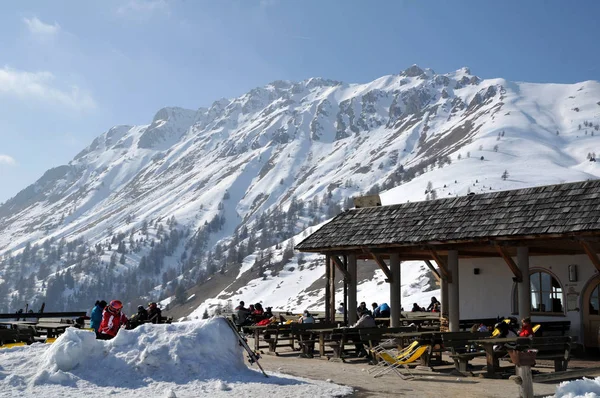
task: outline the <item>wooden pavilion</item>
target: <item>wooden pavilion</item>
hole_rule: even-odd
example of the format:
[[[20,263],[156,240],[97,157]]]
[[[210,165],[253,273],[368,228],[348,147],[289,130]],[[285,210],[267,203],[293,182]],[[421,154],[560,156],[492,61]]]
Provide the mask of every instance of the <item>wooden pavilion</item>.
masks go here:
[[[472,301],[502,300],[500,310],[508,311],[522,318],[532,316],[566,317],[584,328],[588,345],[597,346],[600,299],[600,260],[597,254],[600,250],[600,180],[596,180],[442,199],[394,205],[361,208],[344,211],[296,246],[298,251],[320,253],[326,256],[326,316],[332,320],[336,311],[334,278],[336,269],[341,272],[347,285],[347,307],[352,309],[357,307],[357,259],[374,260],[386,275],[390,290],[391,326],[396,326],[400,320],[401,282],[400,265],[402,261],[424,260],[440,280],[442,312],[449,320],[449,331],[458,331],[461,315],[468,318],[473,314],[461,314],[460,307],[481,312]],[[348,323],[356,322],[356,311],[348,311]],[[535,269],[530,269],[530,262],[542,258]],[[540,276],[534,273],[539,267]]]

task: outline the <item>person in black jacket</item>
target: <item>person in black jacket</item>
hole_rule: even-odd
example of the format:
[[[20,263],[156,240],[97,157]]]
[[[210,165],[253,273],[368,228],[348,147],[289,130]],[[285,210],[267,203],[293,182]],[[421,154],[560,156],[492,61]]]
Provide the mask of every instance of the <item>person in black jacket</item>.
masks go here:
[[[148,319],[151,323],[156,324],[161,323],[161,311],[160,309],[155,302],[151,302],[149,305],[148,310]]]

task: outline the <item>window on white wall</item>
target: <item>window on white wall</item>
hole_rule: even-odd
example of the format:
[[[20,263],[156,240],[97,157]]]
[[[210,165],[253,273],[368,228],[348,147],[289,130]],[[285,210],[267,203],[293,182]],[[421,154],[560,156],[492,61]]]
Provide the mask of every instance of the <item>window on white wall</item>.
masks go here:
[[[557,279],[553,277],[550,273],[543,271],[535,271],[530,274],[531,300],[531,310],[533,314],[564,313],[564,304],[563,291],[561,286]],[[518,313],[518,290],[515,284],[513,299],[513,313]]]

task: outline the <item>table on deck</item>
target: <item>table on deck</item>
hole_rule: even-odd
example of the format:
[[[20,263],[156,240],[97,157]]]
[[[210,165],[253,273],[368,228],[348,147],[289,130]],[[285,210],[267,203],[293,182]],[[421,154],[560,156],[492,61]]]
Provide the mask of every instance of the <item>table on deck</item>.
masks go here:
[[[257,353],[260,349],[259,339],[260,337],[261,331],[262,331],[266,330],[268,326],[273,326],[269,325],[263,325],[259,326],[255,325],[250,325],[252,326],[245,326],[242,328],[251,330],[253,334],[255,350]]]
[[[70,324],[58,323],[40,323],[35,325],[35,328],[38,329],[45,330],[47,335],[47,337],[54,337],[59,334],[64,332],[65,329],[74,325]]]
[[[16,325],[14,326],[23,325],[36,325],[37,323],[37,321],[18,321],[4,320],[0,320],[0,325],[9,325],[11,326]]]
[[[506,338],[489,338],[473,340],[469,340],[469,343],[477,344],[483,347],[486,353],[487,371],[488,376],[493,377],[497,369],[499,369],[499,358],[495,355],[498,351],[494,351],[494,346],[509,343],[516,343],[518,338],[519,337],[510,337]]]

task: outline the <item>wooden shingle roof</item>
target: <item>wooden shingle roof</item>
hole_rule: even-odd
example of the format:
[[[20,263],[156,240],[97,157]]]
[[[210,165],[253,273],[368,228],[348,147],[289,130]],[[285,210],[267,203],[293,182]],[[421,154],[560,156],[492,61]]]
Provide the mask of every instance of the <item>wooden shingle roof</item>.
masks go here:
[[[518,237],[536,235],[545,236],[600,231],[600,180],[588,181],[522,189],[395,205],[354,209],[342,213],[296,246],[297,250],[316,252],[337,248],[362,247],[381,247],[387,245],[410,245],[477,240],[485,238]]]

